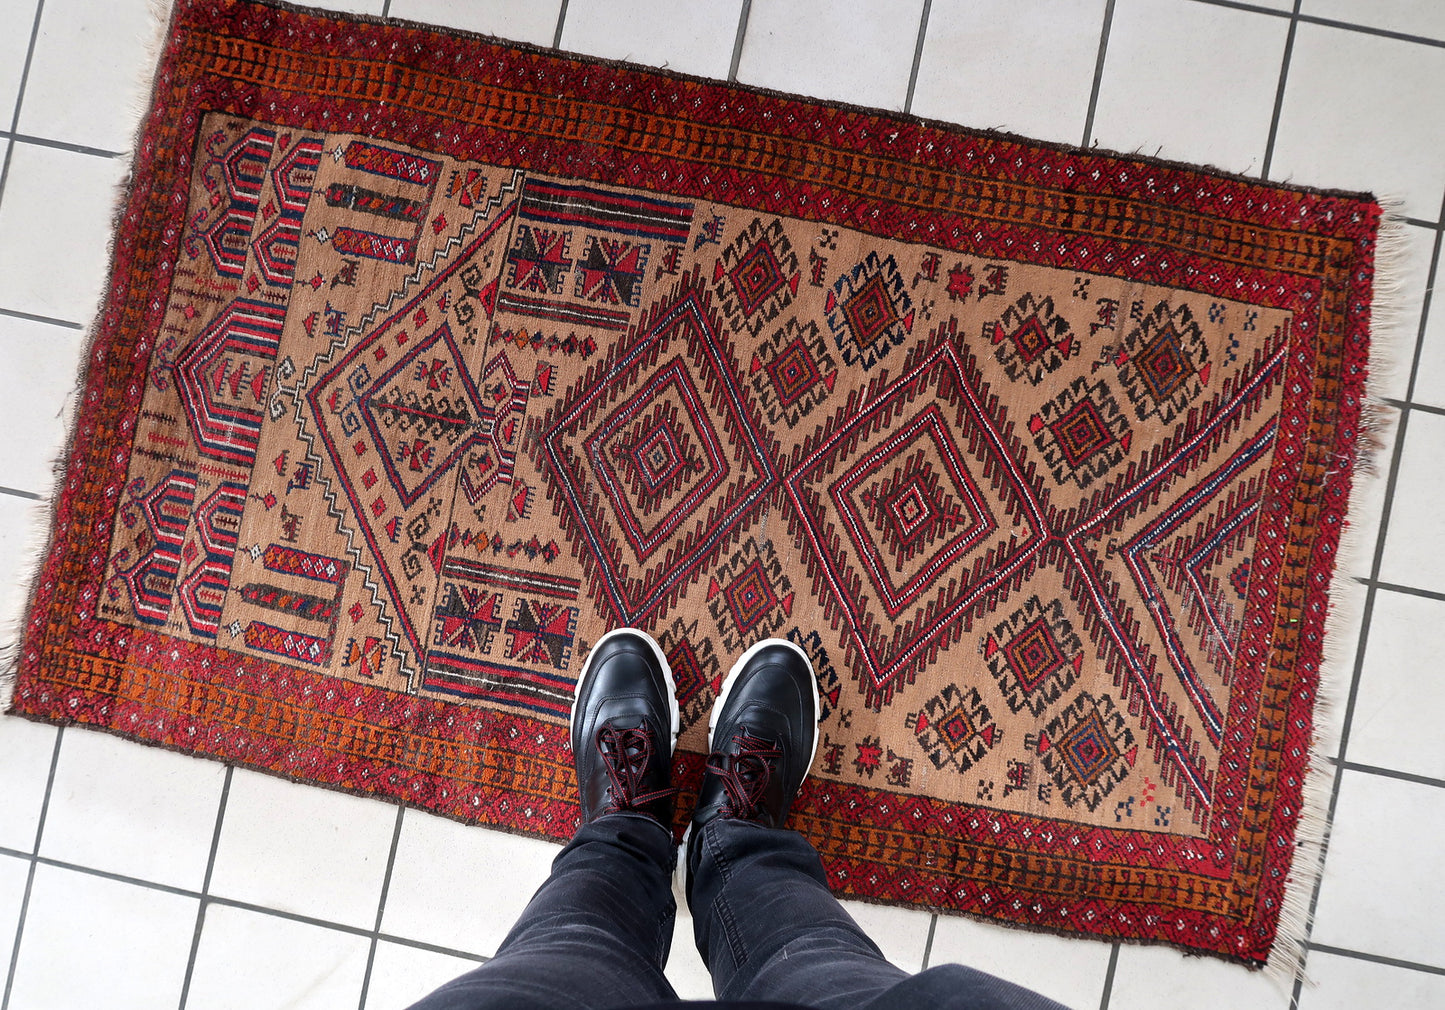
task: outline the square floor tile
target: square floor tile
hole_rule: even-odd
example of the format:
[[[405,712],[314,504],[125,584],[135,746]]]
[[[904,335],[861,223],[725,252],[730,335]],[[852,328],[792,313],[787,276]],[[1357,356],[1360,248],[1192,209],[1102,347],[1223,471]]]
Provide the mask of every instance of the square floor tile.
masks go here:
[[[212,904],[207,907],[186,1004],[187,1010],[253,1010],[258,1007],[285,1007],[289,1010],[328,1010],[359,1005],[370,941],[362,936],[225,905]]]
[[[921,910],[849,900],[840,903],[870,938],[875,942],[889,961],[913,974],[922,970],[928,935],[932,917],[930,913]]]
[[[1070,1007],[1091,1008],[1100,1005],[1112,945],[1097,941],[1062,937],[1009,928],[958,917],[940,915],[936,926],[928,967],[946,963],[958,963],[980,970],[1033,990]]]
[[[1325,945],[1445,967],[1445,921],[1439,914],[1439,882],[1445,878],[1445,850],[1438,842],[1445,829],[1445,789],[1346,769],[1343,775],[1311,939]]]
[[[0,16],[0,128],[8,130],[11,124],[32,31],[37,0],[8,0]]]
[[[58,731],[55,727],[32,722],[13,716],[0,716],[0,797],[4,797],[4,817],[0,819],[0,846],[29,853],[34,851],[37,831]]]
[[[911,110],[915,114],[979,128],[997,128],[1026,136],[1075,144],[1079,143],[1085,126],[1106,0],[935,0],[931,7]]]
[[[1302,14],[1408,34],[1439,39],[1445,38],[1445,6],[1435,0],[1311,0],[1302,0],[1301,7]]]
[[[1387,197],[1403,197],[1406,214],[1432,222],[1439,218],[1445,178],[1445,104],[1437,99],[1445,90],[1445,49],[1304,23],[1296,34],[1270,173],[1271,178],[1315,186],[1369,191]]]
[[[456,28],[549,47],[554,38],[562,0],[530,0],[524,4],[512,0],[392,0],[390,16]]]
[[[1445,679],[1437,675],[1440,667],[1438,630],[1445,625],[1445,602],[1381,590],[1376,593],[1366,653],[1352,720],[1346,759],[1358,763],[1445,779],[1445,737],[1438,729],[1445,721]]]
[[[112,218],[128,166],[127,160],[86,155],[17,142],[12,153],[10,171],[0,202],[0,308],[74,322],[87,322],[95,312],[107,272]]]
[[[48,495],[54,486],[53,465],[64,445],[70,396],[77,379],[83,336],[80,330],[0,315],[0,430],[7,432],[7,447],[0,459],[0,486]]]
[[[42,864],[37,866],[17,960],[9,1006],[15,1008],[107,1007],[116,1010],[141,1010],[178,1006],[195,927],[199,901],[191,898]]]
[[[1445,416],[1413,410],[1408,417],[1381,567],[1380,578],[1385,582],[1445,592],[1445,526],[1439,522],[1439,504],[1445,491],[1445,468],[1440,465],[1440,448],[1445,442]]]
[[[1284,19],[1205,4],[1151,0],[1121,0],[1115,6],[1094,121],[1094,142],[1106,148],[1210,165],[1240,173],[1258,173],[1263,165],[1288,28]]]
[[[1445,976],[1315,951],[1309,955],[1307,970],[1310,981],[1302,988],[1299,1010],[1353,1010],[1374,1005],[1385,1005],[1391,1010],[1438,1010],[1445,1005]]]
[[[238,769],[231,780],[209,893],[241,901],[368,929],[374,928],[397,814],[396,806]]]
[[[560,847],[552,843],[488,830],[408,809],[404,818],[383,920],[383,933],[483,956],[492,955],[532,896],[546,878]]]
[[[1412,398],[1416,402],[1438,406],[1445,406],[1445,285],[1440,292],[1432,297],[1428,318],[1425,323],[1418,368]],[[1436,280],[1445,280],[1445,271],[1437,265]],[[1408,361],[1404,370],[1408,371]]]
[[[202,885],[214,833],[224,775],[224,766],[77,727],[65,731],[39,852],[50,858],[154,882],[197,891]]]
[[[811,0],[753,0],[738,69],[738,81],[784,91],[865,106],[901,111],[905,103],[923,7],[923,0],[877,0],[821,6]]]
[[[610,59],[621,60],[717,78],[727,78],[742,5],[738,0],[569,0],[561,40],[561,48]]]
[[[0,962],[7,965],[14,948],[14,943],[30,872],[30,861],[18,857],[0,854]]]
[[[444,984],[476,968],[480,962],[442,953],[381,940],[376,947],[363,1010],[397,1010],[408,1007]]]
[[[1291,983],[1243,966],[1207,957],[1189,957],[1169,948],[1120,945],[1108,1010],[1156,1010],[1161,1007],[1177,1010],[1216,1010],[1223,1007],[1248,1008],[1252,1010],[1287,1010],[1291,1002]]]
[[[110,151],[128,151],[133,146],[152,71],[150,49],[159,32],[150,0],[109,0],[104,4],[87,0],[45,0],[21,109],[19,133]]]

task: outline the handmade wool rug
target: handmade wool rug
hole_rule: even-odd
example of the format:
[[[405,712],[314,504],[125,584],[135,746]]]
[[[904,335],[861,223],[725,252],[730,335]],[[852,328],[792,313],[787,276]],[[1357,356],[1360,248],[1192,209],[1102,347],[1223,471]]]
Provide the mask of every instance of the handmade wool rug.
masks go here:
[[[573,682],[591,643],[620,624],[647,629],[669,654],[683,708],[681,825],[701,772],[706,712],[732,659],[759,639],[781,635],[808,651],[823,694],[822,745],[792,822],[818,845],[838,893],[977,915],[1044,929],[1173,944],[1258,964],[1277,938],[1301,822],[1328,599],[1361,434],[1379,208],[1369,197],[1302,190],[1132,157],[1090,153],[430,30],[249,3],[181,0],[165,42],[43,565],[20,650],[14,709],[516,831],[562,839],[579,823],[566,729]]]

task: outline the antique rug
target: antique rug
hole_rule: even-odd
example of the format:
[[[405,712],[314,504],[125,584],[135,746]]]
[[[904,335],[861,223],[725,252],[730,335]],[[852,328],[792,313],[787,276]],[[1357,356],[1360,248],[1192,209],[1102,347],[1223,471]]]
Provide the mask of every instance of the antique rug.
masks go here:
[[[618,624],[647,628],[670,655],[684,712],[682,824],[701,770],[707,709],[734,656],[763,637],[789,637],[812,656],[825,702],[819,756],[793,822],[818,845],[839,893],[1264,962],[1280,929],[1300,829],[1330,586],[1361,439],[1379,208],[1371,197],[1291,188],[1132,157],[1090,153],[419,28],[251,3],[181,1],[165,40],[41,573],[20,647],[13,709],[529,834],[565,839],[578,823],[566,729],[572,683],[591,642]]]

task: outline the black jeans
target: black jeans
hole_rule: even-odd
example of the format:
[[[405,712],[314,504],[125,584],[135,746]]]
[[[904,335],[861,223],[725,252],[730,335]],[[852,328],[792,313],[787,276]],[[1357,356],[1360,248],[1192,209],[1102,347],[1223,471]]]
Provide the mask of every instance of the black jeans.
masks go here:
[[[718,1000],[778,1001],[818,1008],[921,1006],[975,1010],[1061,1010],[1060,1005],[1030,991],[968,967],[942,964],[914,976],[891,964],[831,894],[816,850],[798,833],[719,818],[696,836],[688,889],[698,949],[710,971]],[[486,1008],[616,1008],[668,1001],[677,997],[664,975],[676,910],[670,878],[675,856],[670,834],[649,817],[625,813],[606,815],[582,827],[554,861],[552,871],[490,961],[443,986],[414,1006],[413,1010],[480,1010]]]

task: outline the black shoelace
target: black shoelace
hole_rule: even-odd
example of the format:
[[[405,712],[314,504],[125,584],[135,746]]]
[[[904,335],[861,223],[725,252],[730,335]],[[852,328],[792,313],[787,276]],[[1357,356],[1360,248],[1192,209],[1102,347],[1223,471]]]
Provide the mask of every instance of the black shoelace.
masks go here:
[[[643,779],[654,752],[653,736],[644,728],[617,729],[608,724],[598,731],[597,742],[611,785],[611,802],[608,808],[610,812],[641,811],[646,805],[670,796],[677,791],[673,787],[641,793]]]
[[[754,819],[766,794],[773,772],[772,762],[783,758],[783,751],[772,741],[753,736],[744,730],[734,736],[733,741],[737,748],[735,753],[713,752],[707,759],[707,770],[721,779],[727,798],[721,814],[744,819]]]

